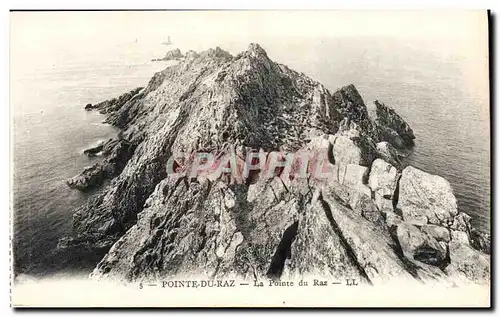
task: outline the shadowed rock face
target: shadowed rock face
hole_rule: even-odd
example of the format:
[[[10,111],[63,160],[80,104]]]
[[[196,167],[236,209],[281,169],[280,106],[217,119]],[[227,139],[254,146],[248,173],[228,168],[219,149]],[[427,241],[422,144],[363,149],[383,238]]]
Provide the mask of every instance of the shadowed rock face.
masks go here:
[[[414,141],[415,137],[413,131],[405,121],[396,113],[394,109],[387,107],[382,103],[381,104],[377,99],[374,103],[376,107],[376,115],[377,113],[376,123],[380,128],[382,137],[388,140],[392,144],[398,148],[402,148],[414,145]]]
[[[122,139],[118,140],[110,140],[102,145],[84,151],[84,155],[93,156],[98,152],[100,152],[105,156],[104,160],[87,168],[80,174],[67,180],[67,185],[71,188],[80,189],[78,190],[85,191],[90,190],[103,184],[107,180],[119,175],[134,152],[134,146],[127,141]]]
[[[476,249],[486,250],[488,239],[470,230],[469,219],[457,211],[451,187],[444,179],[410,167],[404,169],[399,164],[398,152],[391,146],[407,147],[414,137],[408,125],[392,110],[379,103],[375,119],[370,116],[363,100],[353,85],[346,86],[331,94],[323,85],[270,59],[259,45],[251,44],[247,50],[233,56],[219,48],[198,53],[190,52],[184,60],[156,74],[145,88],[135,90],[116,99],[90,107],[108,115],[106,121],[122,129],[103,160],[74,178],[70,186],[83,189],[88,185],[99,188],[105,179],[110,182],[74,213],[75,239],[65,238],[60,246],[95,245],[101,249],[113,245],[92,274],[95,278],[114,278],[127,280],[168,278],[188,274],[197,274],[210,278],[239,277],[249,279],[306,276],[354,278],[372,284],[387,282],[396,277],[427,281],[450,281],[457,275],[481,284],[490,270],[482,260],[482,274],[471,274],[464,263],[471,260],[476,253],[486,260],[489,256]],[[166,161],[175,153],[197,151],[217,153],[231,149],[242,155],[251,150],[277,151],[320,150],[326,152],[333,177],[327,180],[272,178],[268,180],[238,183],[225,180],[176,178],[166,174]],[[453,263],[453,270],[445,271]]]

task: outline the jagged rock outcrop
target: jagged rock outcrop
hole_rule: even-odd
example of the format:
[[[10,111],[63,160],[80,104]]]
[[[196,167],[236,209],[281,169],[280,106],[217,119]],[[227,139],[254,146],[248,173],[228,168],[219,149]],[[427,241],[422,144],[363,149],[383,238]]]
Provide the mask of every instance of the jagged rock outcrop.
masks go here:
[[[379,126],[380,132],[383,136],[383,138],[387,140],[392,144],[397,147],[402,148],[409,146],[414,145],[414,141],[415,137],[413,131],[407,123],[396,113],[394,109],[387,107],[382,103],[375,99],[374,103],[376,107],[376,112],[377,118],[374,120],[378,128]]]
[[[414,168],[400,166],[399,151],[391,147],[409,147],[415,137],[406,122],[391,109],[378,102],[375,118],[369,113],[363,100],[353,85],[346,86],[331,94],[323,85],[270,59],[259,45],[251,44],[247,50],[235,56],[218,48],[194,54],[156,74],[147,86],[112,102],[106,102],[94,107],[107,115],[106,121],[122,129],[112,151],[105,152],[103,160],[76,178],[74,187],[97,186],[107,180],[107,184],[74,214],[75,239],[65,239],[61,246],[95,245],[101,248],[115,242],[91,275],[96,279],[113,278],[130,280],[166,279],[187,274],[212,278],[279,279],[306,275],[335,278],[347,277],[373,284],[389,282],[394,278],[452,282],[455,276],[477,283],[485,283],[489,274],[489,267],[483,266],[480,274],[472,274],[466,269],[476,254],[480,254],[482,266],[489,261],[487,239],[481,235],[472,233],[468,218],[458,211],[451,187],[445,180]],[[306,164],[307,178],[292,177],[280,169],[275,170],[272,177],[233,177],[212,177],[209,169],[197,177],[167,174],[167,161],[176,155],[195,151],[214,153],[218,161],[222,152],[235,152],[237,169],[242,170],[245,156],[252,151],[268,152],[275,151],[322,153],[325,159],[314,155]],[[263,166],[268,166],[270,155],[262,154]],[[319,166],[326,177],[313,177]]]
[[[183,59],[185,56],[182,54],[180,49],[178,47],[177,49],[173,49],[167,52],[163,58],[153,59],[151,60],[154,61],[162,61],[179,60]],[[191,52],[190,54],[192,54]]]
[[[118,140],[110,140],[104,144],[92,149],[91,153],[85,153],[88,155],[95,155],[94,153],[99,150],[105,158],[104,160],[84,169],[82,173],[66,181],[69,187],[85,191],[89,189],[92,189],[100,185],[105,181],[121,173],[121,172],[132,155],[134,151],[134,146],[127,141],[122,139]]]
[[[354,85],[350,84],[337,90],[333,95],[333,99],[336,105],[338,110],[346,121],[347,126],[352,122],[359,124],[364,125],[365,122],[368,122],[368,111],[362,98],[358,92]]]
[[[106,114],[117,111],[119,108],[132,99],[138,94],[142,87],[139,87],[135,89],[116,98],[110,99],[94,105],[90,104],[85,105],[85,110],[98,110],[102,114]]]

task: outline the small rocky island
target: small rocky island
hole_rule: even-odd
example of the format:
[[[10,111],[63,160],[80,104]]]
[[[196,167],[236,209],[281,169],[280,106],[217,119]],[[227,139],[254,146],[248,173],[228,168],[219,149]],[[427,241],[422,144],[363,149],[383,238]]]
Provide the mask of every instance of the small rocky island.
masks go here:
[[[115,99],[84,107],[106,115],[106,122],[120,129],[118,137],[101,144],[102,159],[67,182],[70,187],[80,190],[97,189],[97,193],[75,211],[73,220],[74,236],[61,239],[59,248],[93,247],[106,254],[91,274],[94,279],[117,279],[129,281],[173,278],[187,274],[217,279],[235,277],[251,280],[264,278],[285,279],[307,276],[354,278],[368,284],[389,283],[394,280],[405,279],[426,283],[439,282],[452,286],[469,283],[488,284],[490,280],[490,237],[470,227],[470,216],[460,211],[448,180],[404,164],[406,156],[414,144],[415,136],[409,125],[391,108],[376,100],[368,108],[353,84],[343,87],[332,93],[321,84],[303,74],[270,60],[262,47],[252,43],[248,49],[235,56],[219,48],[183,55],[178,51],[167,56],[181,61],[154,75],[146,87],[138,88]],[[296,152],[311,149],[327,152],[329,166],[336,177],[324,181],[307,178],[287,182],[277,176],[266,181],[231,182],[225,179],[175,178],[167,174],[166,165],[171,156],[180,152],[202,151],[216,153],[230,149],[243,156],[251,150]]]
[[[186,58],[193,57],[197,57],[198,54],[194,51],[191,50],[186,53],[186,55],[182,54],[180,49],[176,48],[178,49],[173,49],[167,52],[164,57],[152,59],[152,61],[181,61],[185,59]]]

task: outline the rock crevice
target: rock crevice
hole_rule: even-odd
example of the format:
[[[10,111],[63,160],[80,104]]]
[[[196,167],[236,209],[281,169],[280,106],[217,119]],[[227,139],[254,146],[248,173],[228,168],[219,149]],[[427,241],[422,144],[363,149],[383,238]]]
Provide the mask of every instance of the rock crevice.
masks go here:
[[[325,212],[325,215],[327,218],[336,235],[338,236],[345,250],[353,265],[358,269],[359,273],[366,283],[373,284],[364,269],[359,262],[356,254],[339,227],[332,214],[331,208],[327,202],[323,198],[321,192],[318,199],[321,205]]]

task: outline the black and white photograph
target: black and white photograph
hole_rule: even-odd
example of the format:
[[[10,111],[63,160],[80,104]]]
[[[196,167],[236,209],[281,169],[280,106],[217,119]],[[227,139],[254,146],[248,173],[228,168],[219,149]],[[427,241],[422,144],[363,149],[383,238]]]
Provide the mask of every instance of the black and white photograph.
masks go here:
[[[488,10],[321,10],[299,11],[274,10],[10,11],[10,126],[12,306],[22,307],[491,307],[491,137],[489,14]]]

